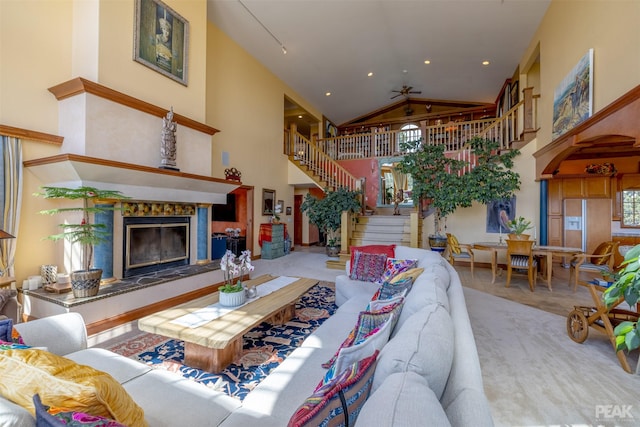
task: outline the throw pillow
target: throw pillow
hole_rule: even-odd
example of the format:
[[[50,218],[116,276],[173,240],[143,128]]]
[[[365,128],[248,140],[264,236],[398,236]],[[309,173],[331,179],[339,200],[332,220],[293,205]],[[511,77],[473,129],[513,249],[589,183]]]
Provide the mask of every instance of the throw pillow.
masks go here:
[[[353,269],[354,264],[355,266],[354,259],[355,251],[367,253],[384,254],[388,257],[394,257],[396,244],[392,244],[390,245],[376,245],[354,246],[350,246],[350,251],[351,255],[350,260],[351,269]],[[351,274],[351,270],[349,273]]]
[[[608,242],[604,242],[598,245],[593,254],[594,255],[603,255],[611,252],[614,244],[614,242],[610,241]],[[606,256],[596,258],[592,258],[592,263],[596,265],[602,265],[606,264],[609,259],[610,258]]]
[[[412,278],[409,277],[402,280],[393,282],[384,282],[380,287],[376,293],[372,298],[372,300],[389,300],[394,297],[399,295],[404,297],[411,289],[413,282]]]
[[[375,368],[378,351],[371,355],[353,364],[330,382],[321,386],[298,408],[289,421],[288,427],[317,426],[354,425],[361,409],[369,395],[373,375]]]
[[[385,254],[373,254],[356,251],[354,257],[354,265],[352,265],[352,272],[349,279],[370,282],[376,282],[380,279],[385,268],[385,264],[387,257]]]
[[[8,342],[12,342],[12,337],[13,323],[12,319],[4,319],[0,320],[0,341]]]
[[[390,326],[390,332],[394,327],[405,299],[396,299],[382,302],[372,301],[370,304],[374,303],[373,308],[367,307],[367,311],[360,312],[355,326],[330,360],[321,366],[325,368],[329,368],[333,366],[338,356],[340,349],[352,346],[363,341],[367,337],[376,331],[382,324],[395,315],[393,322]]]
[[[39,394],[48,405],[63,408],[69,411],[78,411],[113,419],[130,427],[147,427],[143,410],[134,402],[122,386],[111,375],[88,366],[78,364],[73,361],[49,352],[31,348],[22,350],[8,350],[0,352],[0,395],[34,413],[33,394]]]
[[[91,427],[127,427],[113,420],[80,412],[71,412],[43,405],[38,394],[33,395],[33,402],[35,407],[36,419],[36,423],[37,427]]]
[[[387,258],[384,271],[380,280],[381,283],[390,280],[398,274],[413,268],[416,267],[418,260],[416,259],[407,259]]]
[[[410,278],[415,282],[418,276],[419,276],[424,272],[424,268],[412,268],[407,270],[400,273],[389,280],[390,283],[394,283],[398,281],[402,280],[406,278]]]

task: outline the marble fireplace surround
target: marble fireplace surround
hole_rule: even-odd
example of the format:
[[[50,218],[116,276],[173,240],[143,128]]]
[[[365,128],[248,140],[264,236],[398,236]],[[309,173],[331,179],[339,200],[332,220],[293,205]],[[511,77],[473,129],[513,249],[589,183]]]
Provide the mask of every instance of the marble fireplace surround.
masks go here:
[[[43,186],[86,186],[120,191],[132,199],[147,202],[192,203],[197,206],[195,214],[191,216],[189,243],[191,256],[190,264],[174,275],[171,271],[164,277],[134,289],[129,280],[114,292],[103,292],[114,294],[107,304],[103,297],[89,301],[77,301],[70,295],[58,298],[27,291],[34,298],[28,298],[25,314],[40,317],[66,311],[80,311],[87,315],[86,323],[121,316],[128,311],[204,288],[220,281],[217,267],[204,265],[210,258],[210,216],[212,203],[226,203],[226,194],[239,187],[242,183],[211,177],[211,151],[212,137],[219,130],[174,113],[174,119],[177,123],[177,171],[159,168],[162,119],[169,111],[81,78],[77,78],[48,89],[59,100],[59,134],[64,138],[59,155],[24,162],[25,170],[35,175]],[[121,213],[115,212],[113,220],[113,276],[122,283],[122,254],[123,218]],[[150,283],[154,282],[153,292],[148,292]],[[57,260],[58,265],[65,265],[65,260]]]

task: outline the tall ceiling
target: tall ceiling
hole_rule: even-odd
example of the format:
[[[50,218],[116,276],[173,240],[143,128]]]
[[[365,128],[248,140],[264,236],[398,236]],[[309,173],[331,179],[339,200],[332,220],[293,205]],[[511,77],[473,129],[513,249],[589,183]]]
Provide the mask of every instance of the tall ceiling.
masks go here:
[[[422,92],[411,97],[460,101],[494,102],[505,80],[512,77],[551,0],[208,0],[208,19],[337,125],[341,124],[397,101],[402,98],[389,99],[404,85],[412,86],[414,91]],[[486,60],[490,65],[481,65]]]

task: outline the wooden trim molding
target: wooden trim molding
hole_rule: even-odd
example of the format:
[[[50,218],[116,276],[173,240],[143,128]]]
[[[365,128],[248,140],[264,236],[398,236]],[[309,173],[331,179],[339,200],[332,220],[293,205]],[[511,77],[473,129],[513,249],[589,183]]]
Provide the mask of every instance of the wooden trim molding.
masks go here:
[[[8,126],[0,124],[0,135],[3,135],[33,141],[47,143],[57,145],[62,145],[64,138],[60,136],[56,135],[48,134],[36,131],[25,129]]]
[[[169,110],[154,105],[88,80],[78,77],[63,83],[59,84],[48,89],[56,98],[58,101],[84,93],[88,93],[158,117],[165,117]],[[198,131],[211,135],[220,131],[217,129],[184,116],[174,113],[174,120],[179,124]]]

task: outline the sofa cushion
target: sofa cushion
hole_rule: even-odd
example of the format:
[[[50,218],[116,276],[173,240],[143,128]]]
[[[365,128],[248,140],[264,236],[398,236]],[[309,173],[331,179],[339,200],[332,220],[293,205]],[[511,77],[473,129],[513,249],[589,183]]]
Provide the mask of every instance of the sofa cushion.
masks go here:
[[[385,254],[375,254],[356,251],[354,257],[354,262],[352,266],[350,277],[351,279],[369,282],[379,282],[384,270],[387,257]]]
[[[340,373],[331,381],[325,384],[321,384],[293,415],[289,421],[288,427],[315,426],[331,426],[350,425],[354,424],[362,407],[368,398],[372,379],[375,368],[378,352],[375,353],[351,365]]]
[[[398,330],[394,337],[389,341],[381,351],[373,385],[373,390],[377,389],[386,377],[396,372],[412,371],[424,377],[428,382],[438,399],[440,399],[448,380],[452,364],[454,351],[454,330],[450,315],[443,307],[437,304],[431,304],[410,317]]]
[[[429,387],[427,380],[412,372],[395,373],[386,378],[379,388],[372,392],[367,402],[361,411],[356,422],[356,427],[385,426],[419,427],[428,426],[450,426],[449,421],[435,394]]]
[[[366,310],[359,313],[356,324],[336,351],[336,352],[330,360],[322,365],[325,368],[330,368],[336,360],[341,349],[357,344],[365,340],[369,336],[374,333],[388,320],[392,320],[387,330],[389,335],[396,323],[393,319],[395,313],[396,319],[402,307],[403,299],[399,299],[380,302],[372,300]]]
[[[370,299],[373,294],[378,290],[380,284],[372,282],[364,282],[350,279],[348,275],[343,274],[336,277],[335,282],[335,302],[338,307],[342,307],[343,304],[356,296],[365,295],[367,299]],[[366,303],[359,309],[362,310],[366,304]]]
[[[390,258],[386,258],[385,269],[381,277],[380,282],[389,281],[397,275],[416,266],[418,261],[417,259],[408,259]]]
[[[395,283],[399,281],[403,280],[407,278],[411,278],[414,282],[423,272],[425,268],[412,268],[407,270],[400,273],[388,281],[391,283]]]
[[[37,392],[48,405],[85,412],[114,419],[131,427],[140,426],[147,426],[143,411],[116,380],[108,374],[45,351],[34,349],[8,350],[0,352],[0,394],[5,397],[35,413],[32,397]]]
[[[442,287],[437,285],[438,279],[436,278],[431,281],[425,280],[421,277],[412,286],[411,292],[406,296],[404,305],[397,322],[397,325],[394,331],[392,331],[392,336],[397,333],[398,329],[401,328],[403,323],[413,315],[425,307],[432,304],[437,304],[441,305],[449,312],[449,304],[447,292],[442,289]]]
[[[392,327],[393,319],[393,313],[390,318],[363,339],[351,346],[345,347],[340,349],[334,362],[330,367],[322,381],[324,385],[340,374],[351,365],[371,354],[378,351],[383,348],[388,341]]]
[[[35,407],[36,419],[36,423],[37,427],[91,427],[127,427],[122,424],[110,419],[81,412],[72,412],[49,407],[42,403],[38,394],[34,394],[33,401]]]
[[[413,248],[406,246],[399,246],[401,245],[395,247],[395,258],[412,259],[418,259],[418,267],[424,267],[431,264],[438,263],[446,262],[444,258],[437,252],[425,249],[419,248]]]
[[[354,246],[350,246],[350,266],[353,267],[354,265],[354,260],[355,252],[357,251],[365,253],[384,254],[388,257],[395,257],[395,243],[390,245],[372,245]],[[346,273],[351,274],[350,268]]]
[[[65,355],[65,358],[69,359],[79,364],[92,366],[95,369],[109,373],[118,383],[123,384],[152,370],[150,366],[139,362],[132,359],[104,349],[98,348],[91,348]]]

